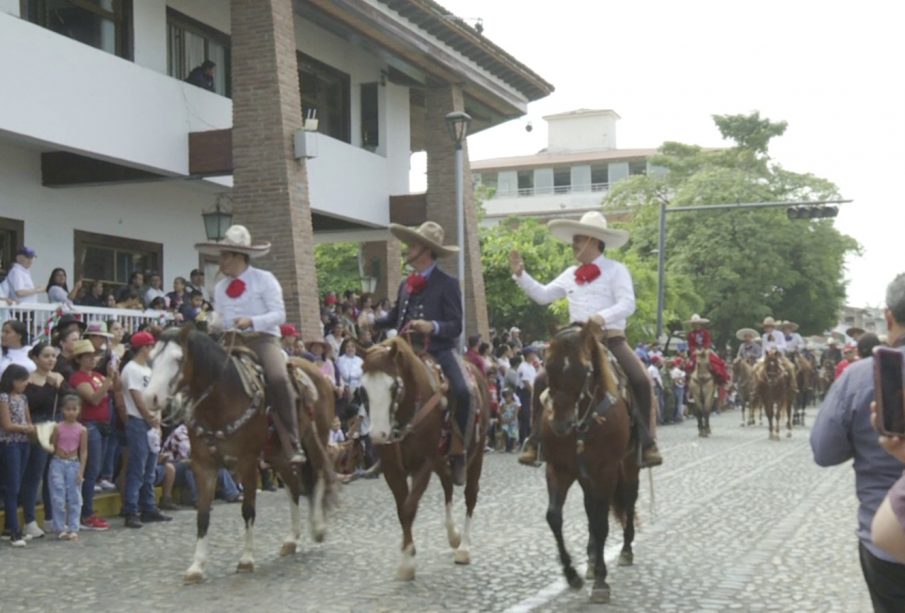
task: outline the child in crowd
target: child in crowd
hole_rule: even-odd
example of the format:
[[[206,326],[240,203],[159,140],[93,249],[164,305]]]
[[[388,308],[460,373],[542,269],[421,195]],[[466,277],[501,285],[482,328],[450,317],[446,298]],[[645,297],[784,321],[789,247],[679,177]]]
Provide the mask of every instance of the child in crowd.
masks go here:
[[[513,448],[517,443],[519,438],[519,431],[518,416],[521,406],[511,387],[506,387],[503,392],[503,402],[500,411],[502,427],[504,433],[506,437],[506,451],[511,452]]]
[[[5,523],[14,547],[25,547],[26,539],[19,526],[17,511],[19,495],[30,449],[28,435],[35,432],[29,415],[27,399],[24,393],[29,377],[29,371],[23,366],[13,363],[6,367],[0,379],[0,458],[2,458],[2,472],[5,489],[4,496]]]
[[[73,394],[64,396],[61,403],[62,407],[63,421],[57,424],[50,440],[54,446],[54,454],[50,464],[48,475],[53,512],[53,528],[61,540],[78,540],[82,502],[81,488],[87,463],[88,453],[88,437],[86,427],[77,421],[82,407],[80,398]]]
[[[346,438],[344,432],[342,431],[340,419],[335,417],[332,422],[329,440],[328,444],[332,446],[337,445],[340,443],[345,442]]]
[[[150,453],[157,458],[153,486],[162,486],[162,496],[158,508],[162,510],[178,510],[179,506],[174,503],[172,494],[176,476],[176,470],[172,460],[172,456],[169,452],[161,451],[162,431],[159,425],[150,428],[147,435]]]

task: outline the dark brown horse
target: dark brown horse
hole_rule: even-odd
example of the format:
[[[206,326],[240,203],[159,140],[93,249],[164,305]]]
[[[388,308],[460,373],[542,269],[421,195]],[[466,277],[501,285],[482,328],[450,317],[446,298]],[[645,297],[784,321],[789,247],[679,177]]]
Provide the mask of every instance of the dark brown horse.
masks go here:
[[[412,527],[420,499],[428,485],[432,473],[436,473],[444,491],[448,543],[455,550],[454,561],[458,564],[469,564],[471,522],[478,495],[489,416],[489,395],[484,377],[471,364],[465,363],[476,386],[475,431],[469,450],[465,490],[466,518],[462,534],[457,530],[452,515],[453,482],[447,456],[441,449],[445,426],[446,391],[441,383],[436,366],[429,357],[420,358],[403,337],[396,337],[368,350],[365,354],[362,381],[371,422],[370,439],[377,449],[382,470],[395,499],[398,517],[403,530],[402,559],[397,571],[397,579],[414,580],[415,571]]]
[[[753,366],[753,360],[741,357],[737,357],[732,363],[733,371],[733,379],[735,382],[739,399],[739,404],[741,408],[741,426],[754,425],[755,421],[755,415],[754,406],[752,402],[754,389]],[[746,422],[745,415],[746,408],[750,413]]]
[[[628,388],[623,375],[610,362],[605,348],[596,340],[601,331],[595,323],[588,323],[583,326],[573,325],[557,332],[550,343],[546,367],[548,388],[539,392],[533,409],[544,411],[541,428],[541,440],[547,462],[546,476],[549,500],[546,517],[556,541],[565,577],[572,589],[580,589],[584,583],[573,566],[563,540],[563,508],[568,491],[576,478],[582,487],[589,528],[588,555],[588,577],[595,579],[590,599],[594,602],[608,602],[610,594],[603,551],[609,530],[609,513],[611,509],[624,528],[624,541],[619,563],[626,566],[633,563],[634,516],[637,497],[639,468],[631,442],[631,426],[628,407],[629,400],[620,391]]]
[[[792,389],[790,375],[783,366],[783,357],[778,351],[772,350],[766,353],[764,360],[755,366],[755,402],[759,403],[766,413],[768,420],[769,438],[779,440],[779,433],[784,412],[787,424],[787,437],[791,437],[792,429],[791,415]]]
[[[813,399],[816,387],[816,361],[812,356],[810,359],[803,354],[797,352],[786,356],[792,361],[796,368],[796,379],[798,391],[794,399],[792,420],[794,425],[805,425],[805,417],[806,409]]]
[[[181,407],[191,441],[191,463],[198,489],[197,514],[197,539],[193,563],[183,576],[186,584],[203,581],[207,550],[207,535],[218,470],[226,467],[235,471],[244,489],[242,515],[245,522],[245,541],[237,572],[254,571],[253,532],[259,459],[263,453],[285,482],[291,503],[291,529],[282,546],[280,556],[296,553],[301,533],[299,495],[310,495],[312,536],[317,542],[322,541],[325,533],[324,506],[334,482],[333,470],[324,451],[334,410],[332,389],[313,364],[294,358],[287,366],[298,393],[301,440],[308,459],[298,474],[290,467],[277,439],[271,446],[262,375],[253,367],[249,369],[247,353],[240,347],[241,336],[229,341],[230,352],[206,334],[187,325],[180,330],[174,329],[162,334],[151,355],[154,370],[145,395],[149,405],[158,408],[170,405],[173,398],[180,394],[185,400]]]

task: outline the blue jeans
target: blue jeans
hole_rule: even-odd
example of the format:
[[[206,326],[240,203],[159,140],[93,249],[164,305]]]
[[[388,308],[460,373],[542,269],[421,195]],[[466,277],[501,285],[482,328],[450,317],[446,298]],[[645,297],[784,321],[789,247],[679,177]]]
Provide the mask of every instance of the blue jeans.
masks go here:
[[[105,479],[112,482],[114,481],[115,471],[120,450],[120,443],[115,433],[105,438],[101,469],[99,475],[100,479]]]
[[[0,444],[0,457],[2,457],[2,470],[4,485],[4,494],[5,526],[13,536],[21,533],[17,515],[19,494],[22,483],[31,445],[27,442],[7,442]]]
[[[94,489],[100,473],[103,456],[104,442],[107,437],[103,436],[94,421],[85,424],[87,430],[88,450],[87,464],[82,485],[82,497],[83,501],[82,512],[82,518],[91,517],[94,513],[93,505]]]
[[[191,503],[194,507],[197,503],[198,492],[196,483],[190,462],[184,461],[175,464],[176,471],[175,484],[178,487],[183,485],[188,488],[191,494]],[[234,500],[240,493],[238,487],[231,475],[226,469],[222,468],[218,470],[217,479],[217,491],[220,497],[226,500]]]
[[[154,483],[157,454],[151,452],[148,439],[149,424],[143,419],[130,416],[125,426],[127,445],[129,454],[126,469],[125,491],[123,505],[123,511],[126,515],[137,514],[139,509],[143,512],[152,512],[157,509],[154,494]]]
[[[684,385],[674,385],[675,395],[675,413],[674,418],[676,422],[682,422],[684,418],[683,414],[685,387]]]
[[[19,496],[19,503],[23,507],[25,524],[36,521],[36,505],[37,499],[47,467],[48,454],[40,444],[31,444],[28,458],[25,468]],[[44,496],[45,509],[48,505],[49,498]]]
[[[68,532],[78,532],[80,524],[79,520],[82,506],[82,494],[77,479],[80,467],[79,459],[65,460],[54,456],[50,462],[48,474],[53,511],[53,529],[55,533]]]

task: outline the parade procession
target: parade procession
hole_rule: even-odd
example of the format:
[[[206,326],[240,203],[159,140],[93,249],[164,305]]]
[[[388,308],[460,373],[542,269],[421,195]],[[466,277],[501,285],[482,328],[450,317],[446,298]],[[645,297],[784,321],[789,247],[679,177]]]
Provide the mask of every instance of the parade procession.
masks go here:
[[[448,0],[0,0],[0,73],[8,87],[0,103],[0,552],[0,611],[662,611],[905,612],[905,278],[887,192],[905,154],[905,86],[876,77],[873,58],[901,57],[905,44],[888,19],[879,24],[834,5],[766,11],[742,7],[611,6],[584,0],[557,6]],[[854,36],[858,51],[826,50],[803,75],[790,27],[807,47],[829,36]],[[870,110],[859,97],[824,89],[828,74],[854,61],[851,90],[876,89]],[[869,173],[833,150],[874,150]],[[824,30],[810,28],[816,10]]]

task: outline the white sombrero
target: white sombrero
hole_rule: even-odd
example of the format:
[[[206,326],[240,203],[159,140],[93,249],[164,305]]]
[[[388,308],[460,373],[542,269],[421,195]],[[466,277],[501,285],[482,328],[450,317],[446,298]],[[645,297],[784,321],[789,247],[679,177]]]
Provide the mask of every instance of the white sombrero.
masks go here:
[[[574,236],[588,236],[603,241],[608,248],[619,248],[629,240],[629,235],[627,231],[609,228],[605,217],[601,212],[593,211],[584,214],[579,221],[567,219],[556,219],[549,222],[548,226],[554,237],[566,242],[571,242]]]
[[[706,318],[702,318],[699,314],[695,313],[691,318],[691,319],[683,323],[690,325],[693,324],[706,324],[710,323],[710,320]]]
[[[773,317],[769,316],[766,316],[761,325],[762,328],[765,327],[769,326],[776,327],[777,323]]]
[[[195,244],[195,248],[202,254],[216,256],[225,251],[246,254],[252,259],[266,255],[271,249],[271,243],[252,244],[250,232],[244,225],[233,225],[226,232],[223,240],[212,242],[204,242]]]
[[[442,227],[434,221],[427,221],[416,228],[412,228],[397,224],[391,223],[389,227],[391,233],[398,239],[407,244],[417,243],[426,246],[440,256],[451,255],[459,252],[459,247],[451,245],[443,245],[445,233]]]
[[[737,339],[744,340],[745,335],[750,335],[755,338],[759,338],[759,333],[752,328],[742,328],[737,331],[736,334]]]
[[[787,320],[782,322],[782,326],[783,328],[787,327],[791,327],[793,331],[797,330],[799,328],[798,324],[792,321]]]

